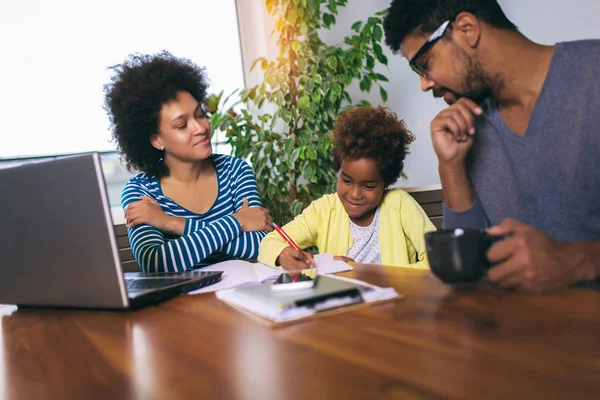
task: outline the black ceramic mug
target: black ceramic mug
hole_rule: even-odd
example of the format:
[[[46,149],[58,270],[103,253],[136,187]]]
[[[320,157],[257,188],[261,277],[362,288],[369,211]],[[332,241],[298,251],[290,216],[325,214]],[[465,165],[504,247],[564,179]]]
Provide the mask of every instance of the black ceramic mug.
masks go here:
[[[476,229],[446,229],[425,233],[425,240],[428,258],[431,270],[440,280],[448,284],[460,284],[477,282],[484,276],[491,265],[486,256],[487,251],[493,242],[498,238],[490,236],[484,231]]]

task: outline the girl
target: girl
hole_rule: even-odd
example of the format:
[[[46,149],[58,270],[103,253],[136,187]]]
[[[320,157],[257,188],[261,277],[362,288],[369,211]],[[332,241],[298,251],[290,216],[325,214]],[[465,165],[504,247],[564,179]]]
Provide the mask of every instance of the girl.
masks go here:
[[[410,195],[399,189],[388,189],[400,176],[408,150],[408,145],[415,139],[403,122],[398,120],[396,115],[387,108],[357,107],[342,114],[336,122],[333,134],[333,151],[334,167],[338,172],[337,193],[324,196],[315,201],[283,229],[301,248],[316,246],[321,253],[330,253],[343,260],[364,263],[428,268],[424,238],[424,233],[436,230],[423,210]],[[269,266],[281,266],[286,269],[302,269],[313,263],[312,257],[289,246],[275,231],[265,237],[260,246],[259,261]]]

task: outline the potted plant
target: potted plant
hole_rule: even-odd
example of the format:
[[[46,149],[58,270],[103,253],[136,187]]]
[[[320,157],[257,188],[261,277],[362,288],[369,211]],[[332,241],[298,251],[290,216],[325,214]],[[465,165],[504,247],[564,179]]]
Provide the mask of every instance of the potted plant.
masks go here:
[[[250,161],[255,173],[259,192],[266,207],[270,209],[275,220],[285,224],[313,200],[335,190],[336,175],[332,168],[331,149],[331,130],[338,115],[344,108],[355,104],[346,89],[357,80],[361,90],[366,93],[378,86],[382,102],[387,101],[387,93],[380,83],[389,81],[385,76],[374,71],[378,64],[387,65],[388,61],[382,50],[382,16],[386,12],[378,12],[364,22],[359,21],[353,24],[349,34],[340,45],[328,45],[320,39],[319,30],[328,29],[335,24],[338,8],[347,5],[348,0],[265,0],[265,6],[269,14],[275,18],[274,33],[278,38],[279,55],[273,61],[261,57],[254,61],[252,68],[259,67],[264,71],[264,80],[256,86],[239,91],[240,107],[224,106],[227,102],[222,100],[222,94],[209,96],[208,104],[213,130],[225,132],[225,143],[231,145],[233,155]]]

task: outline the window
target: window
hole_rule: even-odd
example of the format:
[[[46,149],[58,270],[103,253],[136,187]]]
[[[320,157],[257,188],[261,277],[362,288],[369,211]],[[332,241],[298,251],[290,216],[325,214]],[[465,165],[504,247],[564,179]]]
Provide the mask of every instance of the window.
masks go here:
[[[4,159],[4,167],[20,158],[95,151],[115,151],[115,145],[110,141],[109,120],[102,106],[104,100],[103,85],[109,81],[110,73],[106,67],[122,62],[129,53],[154,53],[164,49],[179,57],[188,58],[205,67],[211,83],[210,92],[224,91],[225,95],[244,85],[235,0],[175,0],[171,1],[145,0],[107,0],[90,2],[74,0],[26,0],[20,1],[1,1],[0,6],[0,51],[3,55],[0,76],[0,108],[2,115],[0,162]],[[113,169],[114,175],[123,179],[123,174]],[[215,149],[222,152],[227,149]]]

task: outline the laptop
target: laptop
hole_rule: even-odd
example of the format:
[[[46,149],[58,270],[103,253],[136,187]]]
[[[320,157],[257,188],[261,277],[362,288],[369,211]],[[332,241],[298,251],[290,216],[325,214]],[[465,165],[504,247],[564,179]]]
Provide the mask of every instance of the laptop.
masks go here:
[[[195,270],[180,274],[163,274],[147,275],[136,273],[126,274],[122,271],[104,178],[98,152],[27,164],[0,170],[0,226],[3,233],[0,242],[0,304],[16,304],[20,307],[37,307],[130,310],[156,303],[217,282],[221,279],[222,272]]]

